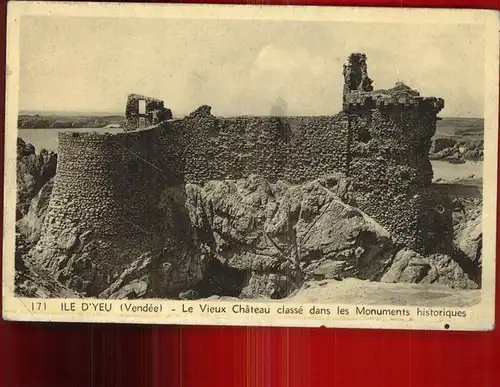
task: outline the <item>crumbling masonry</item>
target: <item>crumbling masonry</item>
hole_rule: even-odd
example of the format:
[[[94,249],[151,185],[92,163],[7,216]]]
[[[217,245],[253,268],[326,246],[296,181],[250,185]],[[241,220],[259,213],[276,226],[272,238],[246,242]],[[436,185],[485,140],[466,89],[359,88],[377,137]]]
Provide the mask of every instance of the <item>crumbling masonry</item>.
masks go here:
[[[152,248],[151,230],[165,222],[158,209],[164,187],[189,183],[203,184],[209,180],[234,179],[256,174],[272,181],[281,179],[292,183],[310,180],[334,173],[342,173],[352,180],[353,203],[387,228],[402,245],[423,249],[433,243],[428,230],[436,213],[429,189],[433,174],[428,154],[436,126],[437,114],[444,106],[443,99],[422,97],[418,92],[400,83],[387,90],[374,90],[367,71],[365,55],[356,53],[350,56],[344,68],[345,80],[342,111],[336,115],[308,117],[247,117],[223,118],[212,116],[209,106],[203,106],[183,119],[173,119],[170,110],[164,108],[162,101],[135,95],[129,97],[126,110],[128,124],[127,131],[121,134],[77,133],[59,133],[58,169],[49,207],[37,249],[52,256],[60,255],[59,261],[46,262],[46,266],[56,273],[69,257],[68,251],[88,248],[88,264],[99,277],[103,285],[92,284],[102,289],[128,264],[142,253]],[[145,100],[145,112],[139,112],[139,100]],[[85,248],[85,238],[98,242]],[[154,125],[145,130],[133,130],[145,125]]]
[[[137,128],[144,128],[172,118],[172,112],[164,107],[164,102],[160,100],[136,94],[132,94],[128,96],[125,114],[127,123],[125,130],[133,130]]]

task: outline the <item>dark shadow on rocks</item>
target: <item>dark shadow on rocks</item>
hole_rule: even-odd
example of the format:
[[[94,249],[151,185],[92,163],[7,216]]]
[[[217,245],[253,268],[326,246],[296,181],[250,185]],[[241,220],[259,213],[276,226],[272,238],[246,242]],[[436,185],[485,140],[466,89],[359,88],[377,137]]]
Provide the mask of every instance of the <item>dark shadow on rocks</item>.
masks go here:
[[[362,231],[358,237],[358,244],[361,245],[364,251],[356,264],[357,268],[357,277],[363,280],[379,281],[383,274],[394,258],[396,251],[394,246],[391,242],[390,238],[384,238],[376,235],[372,232],[368,231]]]
[[[468,256],[456,245],[455,234],[454,230],[457,226],[457,222],[466,222],[467,220],[464,207],[459,197],[451,197],[434,191],[433,200],[428,204],[433,207],[427,214],[426,218],[420,220],[419,229],[427,235],[424,255],[439,254],[448,255],[469,277],[469,278],[481,288],[482,269],[480,261],[482,243],[479,244],[475,259]],[[464,213],[464,217],[457,221],[454,217],[454,213],[458,211]]]
[[[482,269],[481,265],[477,262],[471,261],[459,248],[455,248],[451,255],[452,259],[460,266],[462,270],[468,274],[469,278],[481,288],[482,284]]]
[[[196,295],[196,298],[207,298],[215,295],[223,297],[238,297],[248,280],[249,274],[248,272],[227,266],[217,259],[213,259],[209,265],[205,276],[192,290],[180,294],[179,297],[185,299],[186,297]]]

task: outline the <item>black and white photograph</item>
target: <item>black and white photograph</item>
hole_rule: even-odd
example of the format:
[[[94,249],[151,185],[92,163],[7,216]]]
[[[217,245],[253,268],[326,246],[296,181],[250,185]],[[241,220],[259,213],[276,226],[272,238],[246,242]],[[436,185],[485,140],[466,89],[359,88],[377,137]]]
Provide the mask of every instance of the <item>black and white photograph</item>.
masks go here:
[[[199,323],[218,324],[235,318],[236,323],[301,325],[369,324],[382,327],[395,319],[404,324],[428,317],[449,326],[492,327],[496,220],[498,89],[498,15],[481,11],[407,10],[377,11],[320,7],[283,7],[38,3],[24,2],[10,8],[8,54],[4,221],[3,290],[22,303],[9,309],[8,317],[16,320],[16,313],[77,320],[97,313],[108,322],[121,322],[121,315],[133,316],[134,308],[156,322],[167,323],[189,320],[189,307]]]

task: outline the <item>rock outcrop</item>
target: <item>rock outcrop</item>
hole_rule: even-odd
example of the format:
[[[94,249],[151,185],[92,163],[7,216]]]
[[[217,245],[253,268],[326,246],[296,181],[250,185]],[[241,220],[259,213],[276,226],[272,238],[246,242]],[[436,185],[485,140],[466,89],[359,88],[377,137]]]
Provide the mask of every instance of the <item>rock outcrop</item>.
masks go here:
[[[397,253],[391,266],[381,279],[381,282],[392,283],[412,283],[435,284],[447,285],[452,288],[463,289],[476,289],[480,286],[469,278],[468,274],[460,267],[460,265],[449,256],[442,254],[435,254],[425,257],[411,250],[405,249]]]
[[[34,246],[39,237],[41,221],[44,217],[53,182],[48,182],[31,202],[28,213],[16,224],[26,248],[20,248],[18,260],[29,262],[30,270],[23,268],[20,273],[29,273],[31,280],[22,282],[29,285],[38,272],[55,272],[53,278],[62,290],[103,298],[170,298],[195,299],[213,296],[247,298],[285,298],[311,281],[356,279],[396,283],[420,283],[439,284],[461,289],[477,289],[481,283],[466,270],[473,264],[479,267],[481,260],[481,214],[475,202],[460,206],[455,212],[455,245],[457,255],[435,254],[424,256],[409,249],[399,250],[387,230],[354,206],[351,180],[340,174],[327,176],[307,183],[293,185],[280,181],[273,183],[255,175],[237,180],[211,181],[204,185],[188,184],[165,188],[158,204],[158,210],[164,221],[151,238],[150,249],[114,276],[105,287],[100,286],[109,280],[102,277],[94,263],[95,246],[101,242],[91,233],[69,228],[57,237],[64,254],[48,258]],[[35,286],[18,287],[22,293],[34,293]]]
[[[79,294],[73,290],[66,287],[56,280],[48,273],[44,272],[38,265],[34,264],[29,258],[29,244],[21,233],[16,230],[15,274],[14,282],[15,290],[15,294],[21,297],[32,298],[50,298],[54,297],[63,298],[80,298]]]
[[[40,266],[43,272],[56,272],[55,279],[62,289],[70,289],[76,293],[105,298],[169,298],[196,299],[214,296],[246,298],[285,298],[310,281],[356,279],[386,282],[443,284],[452,288],[475,289],[479,285],[453,256],[442,254],[421,255],[411,250],[398,250],[387,230],[354,206],[350,179],[340,174],[327,176],[307,183],[293,185],[280,181],[273,183],[255,175],[237,180],[211,181],[204,185],[189,184],[165,188],[157,209],[165,221],[151,239],[150,248],[114,276],[111,282],[102,287],[105,282],[94,263],[95,246],[101,242],[91,233],[81,233],[76,229],[67,229],[57,237],[63,245],[65,254],[48,258],[36,247],[20,249],[31,265]],[[463,214],[455,229],[456,247],[472,262],[480,261],[480,213],[473,212],[471,204]],[[44,217],[52,185],[49,181],[32,201],[27,215],[17,223],[26,246],[33,246],[39,236],[40,220]]]
[[[51,178],[55,176],[57,164],[57,154],[43,149],[37,154],[34,146],[26,142],[19,137],[17,140],[17,185],[16,218],[18,219],[27,214],[30,206],[31,199],[36,196],[39,191]]]
[[[433,142],[429,156],[430,160],[445,160],[454,163],[465,163],[466,160],[477,161],[482,161],[484,158],[484,140],[458,140],[451,138],[438,138],[433,140]]]
[[[482,253],[482,200],[474,199],[464,200],[466,199],[461,199],[460,201],[456,200],[457,208],[453,215],[454,215],[454,241],[457,246],[471,261],[480,262]]]
[[[272,185],[262,178],[252,176],[248,179],[209,183],[202,188],[193,186],[188,187],[198,191],[199,202],[188,201],[187,206],[194,223],[203,227],[213,236],[215,258],[228,267],[244,273],[245,280],[241,295],[251,297],[263,295],[273,298],[282,298],[298,287],[306,280],[311,279],[355,277],[375,279],[392,257],[392,244],[388,232],[359,210],[345,203],[349,198],[350,180],[339,176],[333,176],[301,185],[291,185],[281,182]]]
[[[454,238],[453,242],[457,253],[462,261],[462,266],[466,267],[468,272],[480,283],[482,270],[482,240],[483,236],[482,229],[482,210],[483,202],[479,199],[456,199],[455,202],[456,207],[453,213],[454,233]]]
[[[26,215],[17,222],[20,231],[30,244],[34,244],[39,240],[42,226],[46,213],[52,191],[53,183],[53,179],[50,179],[39,191],[31,201]]]
[[[178,228],[190,234],[189,238],[198,251],[184,257],[183,262],[193,262],[192,267],[187,267],[187,273],[194,271],[200,280],[191,287],[180,292],[180,297],[187,298],[209,297],[214,294],[225,296],[283,298],[310,279],[341,279],[347,277],[378,280],[393,257],[394,249],[387,231],[359,210],[345,203],[349,198],[350,180],[340,176],[332,176],[302,185],[291,185],[281,182],[274,184],[255,176],[246,179],[210,182],[204,186],[186,184],[184,194],[178,190],[169,189],[164,192],[164,202],[174,203],[179,213],[174,217],[189,222]],[[144,294],[152,280],[146,276],[153,264],[150,255],[145,255],[123,272],[119,280],[104,292],[102,296],[126,296],[132,292]],[[202,255],[207,265],[197,265],[196,255]],[[164,276],[158,282],[173,285],[176,281],[168,281]],[[175,266],[171,259],[160,264]],[[171,285],[165,292],[172,294],[174,289]],[[187,278],[186,273],[174,277]]]
[[[104,298],[119,299],[133,299],[142,298],[150,294],[151,288],[151,277],[153,273],[152,257],[151,253],[146,253],[140,257],[128,268],[122,272],[120,276],[113,284],[100,294],[100,297]]]

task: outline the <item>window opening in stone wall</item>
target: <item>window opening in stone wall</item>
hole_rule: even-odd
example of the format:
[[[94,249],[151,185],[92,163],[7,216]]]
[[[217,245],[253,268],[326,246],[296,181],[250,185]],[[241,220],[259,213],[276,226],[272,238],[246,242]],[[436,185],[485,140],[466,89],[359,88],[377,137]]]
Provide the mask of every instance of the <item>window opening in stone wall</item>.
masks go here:
[[[139,107],[139,114],[142,115],[146,114],[146,101],[144,100],[140,100],[138,101]]]
[[[360,129],[358,133],[359,140],[364,143],[368,143],[371,139],[371,136],[368,129],[365,127],[364,127]]]

